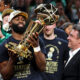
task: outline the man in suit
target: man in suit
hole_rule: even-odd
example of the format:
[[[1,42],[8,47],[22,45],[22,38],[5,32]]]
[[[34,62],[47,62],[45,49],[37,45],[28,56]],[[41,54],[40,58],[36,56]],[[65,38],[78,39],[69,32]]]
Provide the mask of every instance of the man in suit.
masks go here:
[[[68,35],[68,39],[69,41],[68,46],[70,49],[69,54],[69,58],[66,64],[64,69],[63,80],[80,80],[80,24],[77,24],[73,25],[73,28],[69,36]]]

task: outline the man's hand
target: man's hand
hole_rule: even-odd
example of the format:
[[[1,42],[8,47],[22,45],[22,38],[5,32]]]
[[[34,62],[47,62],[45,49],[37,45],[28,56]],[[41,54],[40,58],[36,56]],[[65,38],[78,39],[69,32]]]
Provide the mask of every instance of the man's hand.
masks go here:
[[[38,33],[36,32],[37,33],[33,33],[30,37],[29,35],[29,40],[26,40],[33,46],[31,47],[35,47],[39,46],[39,42]]]

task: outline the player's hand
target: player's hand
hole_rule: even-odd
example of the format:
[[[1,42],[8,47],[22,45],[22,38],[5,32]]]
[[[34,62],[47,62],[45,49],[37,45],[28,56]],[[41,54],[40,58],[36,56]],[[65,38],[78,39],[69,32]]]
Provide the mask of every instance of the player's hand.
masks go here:
[[[37,33],[33,33],[30,37],[29,35],[29,40],[26,40],[34,47],[35,47],[39,46],[39,42],[38,33],[36,32]]]

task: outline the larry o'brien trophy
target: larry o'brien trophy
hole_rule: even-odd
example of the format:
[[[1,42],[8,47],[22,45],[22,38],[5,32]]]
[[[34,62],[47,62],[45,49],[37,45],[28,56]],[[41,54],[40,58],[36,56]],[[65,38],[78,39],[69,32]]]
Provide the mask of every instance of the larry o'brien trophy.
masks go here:
[[[7,49],[15,54],[19,54],[18,55],[23,57],[26,58],[31,59],[32,57],[32,53],[28,48],[32,45],[30,44],[25,40],[28,39],[29,39],[29,35],[33,35],[31,34],[36,32],[40,33],[42,31],[43,27],[43,26],[40,25],[40,24],[33,21],[30,21],[30,22],[24,34],[23,38],[20,42],[19,44],[13,43],[15,42],[10,42],[7,44],[4,45],[6,46],[4,47],[9,48]]]
[[[40,33],[42,30],[44,25],[49,24],[51,24],[57,21],[58,19],[58,15],[55,15],[55,12],[58,10],[53,6],[51,5],[53,4],[41,4],[35,9],[35,13],[37,13],[37,17],[41,24],[38,23],[34,21],[30,21],[30,22],[24,34],[24,36],[22,40],[21,40],[19,44],[18,44],[11,42],[8,43],[4,46],[7,48],[9,49],[7,50],[14,52],[12,53],[18,54],[18,55],[28,59],[31,59],[32,57],[32,53],[29,49],[29,47],[32,45],[25,40],[27,39],[28,40],[29,39],[29,35],[33,35],[31,34],[36,32]],[[52,8],[53,10],[51,10]],[[54,12],[52,11],[54,10]]]

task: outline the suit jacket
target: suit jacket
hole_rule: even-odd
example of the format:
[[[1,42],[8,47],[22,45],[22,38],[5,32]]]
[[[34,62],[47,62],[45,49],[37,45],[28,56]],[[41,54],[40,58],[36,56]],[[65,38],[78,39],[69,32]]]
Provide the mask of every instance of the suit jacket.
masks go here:
[[[63,79],[61,80],[80,80],[80,49],[73,57],[65,67],[64,70],[63,75]]]

